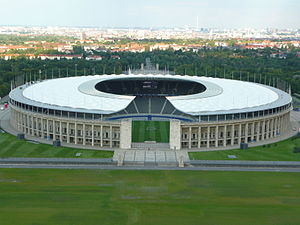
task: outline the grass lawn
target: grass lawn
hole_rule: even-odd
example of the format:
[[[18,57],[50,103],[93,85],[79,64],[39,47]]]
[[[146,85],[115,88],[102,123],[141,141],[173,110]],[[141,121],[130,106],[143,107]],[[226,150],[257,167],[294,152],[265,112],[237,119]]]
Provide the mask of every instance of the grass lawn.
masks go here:
[[[48,157],[71,158],[75,157],[75,153],[82,153],[81,158],[110,158],[113,156],[113,152],[109,151],[85,150],[72,148],[60,147],[53,147],[52,145],[42,144],[37,144],[31,143],[25,140],[18,140],[15,136],[5,133],[0,133],[0,158],[9,157]]]
[[[169,142],[170,122],[168,121],[133,121],[132,124],[132,142],[157,141],[156,142],[164,143],[168,143]]]
[[[225,172],[175,171],[121,171],[99,170],[68,170],[26,169],[0,169],[0,225],[120,225],[124,224],[131,225],[189,225],[295,225],[300,223],[300,173],[239,172]]]
[[[293,151],[296,146],[300,146],[300,138],[293,137],[293,138],[280,142],[268,145],[250,148],[246,150],[238,150],[240,149],[234,150],[219,151],[203,152],[199,152],[189,153],[190,159],[205,160],[225,160],[229,159],[227,155],[234,155],[238,158],[229,160],[250,160],[269,161],[300,161],[300,153],[294,153]]]

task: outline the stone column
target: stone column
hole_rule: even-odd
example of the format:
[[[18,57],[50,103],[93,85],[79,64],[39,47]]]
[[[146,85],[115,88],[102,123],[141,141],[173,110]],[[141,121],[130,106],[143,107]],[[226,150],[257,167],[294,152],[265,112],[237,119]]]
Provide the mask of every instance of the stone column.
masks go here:
[[[246,122],[245,129],[245,143],[248,143],[248,135],[249,131],[248,133],[249,126],[248,122]]]
[[[53,119],[52,123],[53,121],[53,130],[52,128],[53,134],[53,140],[57,139],[56,138],[55,135],[56,137],[56,131],[55,127],[56,129],[55,124],[55,120]]]
[[[271,119],[270,124],[270,133],[269,137],[272,138],[273,138],[274,132],[274,119],[275,118]]]
[[[181,148],[181,122],[178,120],[171,120],[170,123],[170,136],[169,138],[170,148],[176,150],[180,150]]]
[[[208,125],[207,130],[207,148],[211,147],[210,146],[210,128]]]
[[[265,119],[262,124],[262,133],[261,131],[262,135],[261,133],[262,139],[261,138],[262,142],[265,138],[264,139],[265,131],[265,125],[266,127],[265,123],[266,125]]]
[[[123,149],[129,149],[131,148],[132,138],[132,121],[130,120],[123,120],[121,121],[120,132],[120,148]],[[103,129],[101,124],[101,147],[102,145],[102,129]]]
[[[82,132],[83,132],[82,136],[83,140],[83,145],[86,145],[86,128],[85,123],[83,123],[82,128]]]
[[[100,147],[103,147],[103,125],[101,125],[100,128]]]
[[[251,126],[252,127],[251,130],[251,141],[255,140],[254,139],[255,129],[255,122],[253,122]]]
[[[200,150],[201,146],[201,128],[199,125],[198,130],[198,147]]]
[[[42,116],[41,119],[41,136],[43,139],[45,135],[44,134],[44,120]]]
[[[219,129],[218,124],[215,129],[215,147],[218,147],[218,142],[219,138],[218,140],[219,133]]]
[[[274,137],[277,137],[278,127],[278,117],[276,117],[274,123]]]
[[[47,119],[46,123],[47,129],[46,127],[47,131],[47,139],[48,139],[50,135],[49,128],[49,120]]]
[[[259,121],[257,122],[256,131],[256,141],[260,141],[260,125],[261,121]]]
[[[63,137],[62,132],[62,123],[60,120],[59,127],[60,141],[61,143],[63,140],[62,135]]]
[[[224,128],[223,141],[223,146],[226,147],[227,143],[227,126],[225,123]]]
[[[34,136],[34,118],[32,114],[31,119],[31,126],[32,136]]]
[[[94,146],[94,124],[92,124],[92,146]]]
[[[188,140],[188,148],[191,149],[192,143],[192,129],[193,128],[189,127]]]
[[[242,124],[239,124],[238,131],[238,145],[242,144],[241,143],[241,138],[242,128]]]
[[[235,128],[234,124],[232,124],[231,131],[231,143],[232,147],[234,144],[234,139],[235,137],[234,132]]]
[[[266,139],[269,139],[270,135],[270,120],[269,118],[266,122],[266,132],[265,130],[266,135]]]
[[[110,126],[109,134],[110,142],[110,148],[112,148],[112,140],[113,139],[112,135],[113,137],[112,132],[112,126]]]
[[[67,122],[67,143],[70,143],[70,124],[71,123]]]
[[[79,143],[78,142],[77,137],[77,125],[76,121],[74,126],[75,132],[75,144]]]

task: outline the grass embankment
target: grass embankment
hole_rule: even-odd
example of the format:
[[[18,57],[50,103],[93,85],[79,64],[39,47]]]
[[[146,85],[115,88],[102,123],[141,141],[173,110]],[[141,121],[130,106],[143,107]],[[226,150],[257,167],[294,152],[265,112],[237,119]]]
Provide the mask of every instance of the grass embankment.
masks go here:
[[[299,224],[300,218],[300,173],[241,172],[159,171],[120,171],[98,170],[72,170],[18,169],[0,169],[0,225],[51,225],[55,224],[64,225],[119,225],[123,224],[150,225],[156,224],[163,225],[184,225],[188,224],[219,225],[278,225]]]
[[[189,153],[190,159],[205,160],[228,160],[228,155],[234,155],[237,157],[234,159],[229,159],[232,160],[247,160],[270,161],[300,161],[300,153],[294,153],[294,148],[300,146],[300,138],[294,137],[287,140],[272,144],[266,145],[250,148],[246,150],[238,150],[240,149],[234,150],[219,151],[201,152],[193,152]]]
[[[81,153],[80,158],[110,158],[113,156],[113,152],[109,151],[102,151],[81,149],[62,147],[54,147],[51,145],[35,143],[32,143],[26,140],[17,140],[15,136],[5,133],[0,133],[0,158],[13,157],[41,157],[50,158],[48,157],[55,158],[72,158],[76,157],[76,153]]]

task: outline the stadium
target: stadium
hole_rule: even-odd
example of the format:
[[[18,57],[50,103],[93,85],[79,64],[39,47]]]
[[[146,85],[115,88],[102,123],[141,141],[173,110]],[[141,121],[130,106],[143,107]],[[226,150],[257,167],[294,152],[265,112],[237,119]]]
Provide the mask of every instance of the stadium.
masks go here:
[[[198,150],[232,147],[255,142],[258,143],[284,135],[289,129],[292,97],[287,93],[274,87],[256,83],[226,79],[207,77],[160,74],[123,74],[119,75],[99,75],[61,78],[27,83],[12,90],[9,95],[10,99],[11,114],[10,123],[18,132],[39,138],[77,145],[102,149],[123,149],[156,148]]]

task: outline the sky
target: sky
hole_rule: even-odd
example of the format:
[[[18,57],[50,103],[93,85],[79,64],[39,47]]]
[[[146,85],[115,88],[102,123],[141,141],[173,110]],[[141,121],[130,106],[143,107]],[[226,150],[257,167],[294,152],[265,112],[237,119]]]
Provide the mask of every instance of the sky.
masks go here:
[[[191,26],[196,27],[198,18],[199,27],[212,28],[295,28],[300,29],[300,0],[0,0],[0,25],[56,26],[97,27],[150,27],[154,28],[169,27],[182,27]]]

